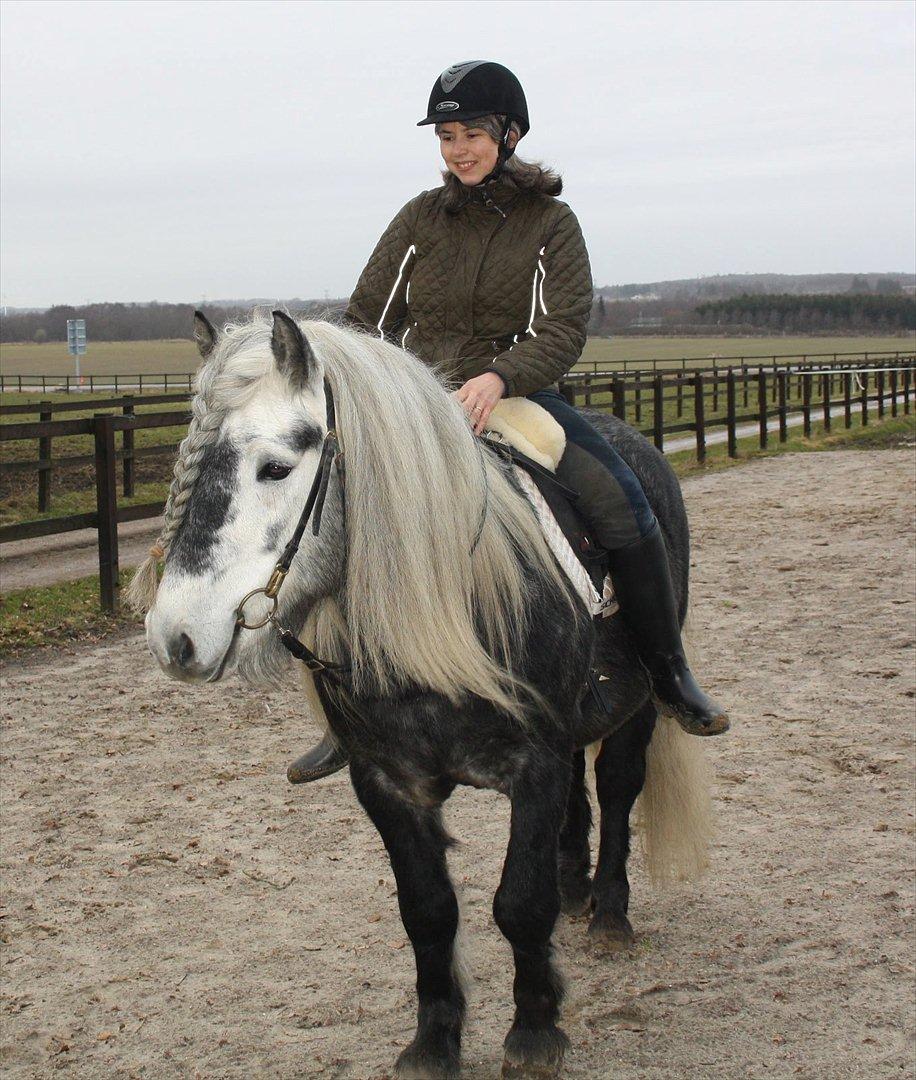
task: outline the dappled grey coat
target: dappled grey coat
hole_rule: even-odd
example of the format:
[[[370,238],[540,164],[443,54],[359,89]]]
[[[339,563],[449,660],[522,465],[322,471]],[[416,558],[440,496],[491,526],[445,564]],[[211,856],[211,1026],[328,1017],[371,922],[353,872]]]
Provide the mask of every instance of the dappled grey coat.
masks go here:
[[[505,379],[508,395],[523,396],[551,384],[578,360],[586,340],[586,328],[592,301],[592,283],[588,255],[578,221],[570,207],[551,195],[520,190],[508,181],[497,181],[482,188],[469,188],[463,205],[451,206],[448,186],[421,193],[405,205],[386,229],[358,281],[347,311],[348,320],[400,342],[424,361],[460,382],[492,369]]]

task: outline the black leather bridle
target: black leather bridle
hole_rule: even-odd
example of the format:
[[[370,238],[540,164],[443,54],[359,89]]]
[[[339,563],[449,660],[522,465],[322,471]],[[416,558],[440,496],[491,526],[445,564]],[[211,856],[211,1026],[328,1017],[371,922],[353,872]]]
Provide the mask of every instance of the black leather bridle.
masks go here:
[[[320,658],[304,645],[292,631],[282,626],[277,617],[279,592],[297,553],[310,519],[313,535],[318,536],[332,468],[336,471],[342,485],[344,478],[343,452],[336,430],[336,418],[333,394],[330,385],[325,380],[324,387],[326,402],[327,431],[323,441],[318,467],[297,524],[265,586],[252,590],[243,597],[236,610],[236,629],[256,630],[272,622],[277,629],[281,642],[288,651],[314,672],[341,672],[349,670],[346,666]],[[266,616],[254,623],[246,622],[244,608],[249,599],[262,594],[273,604]]]

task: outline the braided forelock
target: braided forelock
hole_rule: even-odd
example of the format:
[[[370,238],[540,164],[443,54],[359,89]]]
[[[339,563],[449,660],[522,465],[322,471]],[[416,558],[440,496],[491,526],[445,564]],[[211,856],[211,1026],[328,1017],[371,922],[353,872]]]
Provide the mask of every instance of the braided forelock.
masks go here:
[[[196,380],[196,392],[191,403],[191,419],[187,433],[179,446],[164,512],[164,527],[146,558],[136,572],[126,592],[127,603],[140,614],[152,606],[158,585],[158,563],[166,558],[186,512],[189,498],[200,475],[201,465],[207,450],[217,442],[222,424],[229,410],[226,406],[218,403],[216,391],[217,377],[222,365],[215,355],[199,369]]]

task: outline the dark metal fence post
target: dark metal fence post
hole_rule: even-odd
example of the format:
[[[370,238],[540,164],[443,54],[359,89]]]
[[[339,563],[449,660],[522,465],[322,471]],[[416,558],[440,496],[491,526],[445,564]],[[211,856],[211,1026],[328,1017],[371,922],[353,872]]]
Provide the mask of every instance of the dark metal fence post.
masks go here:
[[[805,437],[811,437],[811,373],[805,372],[802,379],[802,400],[803,422],[803,432]]]
[[[706,455],[704,381],[702,373],[697,373],[694,377],[694,403],[696,438],[696,453],[698,462],[702,463],[706,460]]]
[[[848,371],[843,374],[844,427],[847,429],[851,428],[852,423],[851,402],[852,374]]]
[[[787,401],[789,377],[788,373],[784,371],[777,372],[778,396],[778,409],[779,439],[780,443],[785,443],[788,438],[788,416]]]
[[[898,373],[896,369],[890,371],[890,392],[891,414],[895,418],[898,414],[897,392],[898,388]]]
[[[762,366],[758,369],[757,378],[758,385],[759,435],[759,445],[761,449],[766,449],[768,441],[767,390],[766,373]]]
[[[662,375],[656,374],[653,381],[653,428],[654,442],[657,449],[663,452],[664,432],[664,384]]]
[[[877,411],[879,419],[884,417],[885,410],[884,394],[885,388],[885,383],[884,372],[879,370],[876,377],[877,387],[878,406]]]
[[[112,612],[117,609],[119,587],[116,466],[114,415],[96,414],[94,420],[95,464],[97,503],[97,521],[100,581],[100,603],[103,611]]]
[[[749,388],[747,367],[745,365],[742,370],[743,378],[742,377],[743,391],[743,407],[747,408],[749,405]]]
[[[39,438],[38,449],[39,465],[38,478],[38,507],[39,513],[49,511],[51,507],[51,466],[52,440],[50,436],[43,436]],[[39,414],[39,421],[43,423],[51,423],[53,416],[53,404],[49,401],[41,401],[42,408]]]
[[[829,373],[822,376],[822,391],[823,399],[822,403],[824,432],[829,433],[831,429],[831,404],[830,387],[831,385]]]
[[[639,373],[637,373],[637,377],[635,381],[635,423],[637,424],[641,423],[642,416],[641,397],[641,389],[642,381]]]
[[[134,429],[130,427],[125,427],[122,434],[123,466],[123,493],[125,498],[133,497],[135,484],[134,447]],[[125,417],[133,417],[135,413],[135,405],[132,401],[125,401],[122,412]]]
[[[683,414],[683,372],[678,375],[676,383],[676,414],[678,419],[682,418]]]
[[[612,380],[612,388],[613,414],[621,420],[626,421],[626,390],[624,378],[614,376]]]
[[[861,391],[860,395],[861,411],[861,423],[863,427],[868,425],[868,387],[869,379],[867,370],[861,370],[860,375]]]
[[[736,422],[736,395],[735,374],[733,369],[729,367],[726,377],[726,418],[727,440],[727,453],[730,458],[737,458],[738,454],[737,447]]]

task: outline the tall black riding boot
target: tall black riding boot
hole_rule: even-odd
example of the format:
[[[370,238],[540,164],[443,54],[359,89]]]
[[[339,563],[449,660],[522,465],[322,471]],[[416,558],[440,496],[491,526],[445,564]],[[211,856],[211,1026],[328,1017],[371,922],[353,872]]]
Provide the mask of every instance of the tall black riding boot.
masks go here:
[[[609,552],[611,578],[620,609],[633,636],[640,658],[651,678],[654,693],[673,713],[685,731],[697,735],[716,735],[729,730],[729,720],[723,709],[703,692],[692,674],[683,650],[677,609],[664,540],[657,521],[652,530],[636,542]]]
[[[326,731],[319,743],[309,751],[299,757],[288,767],[287,776],[290,783],[297,784],[311,782],[332,774],[345,767],[349,761],[348,755]]]

